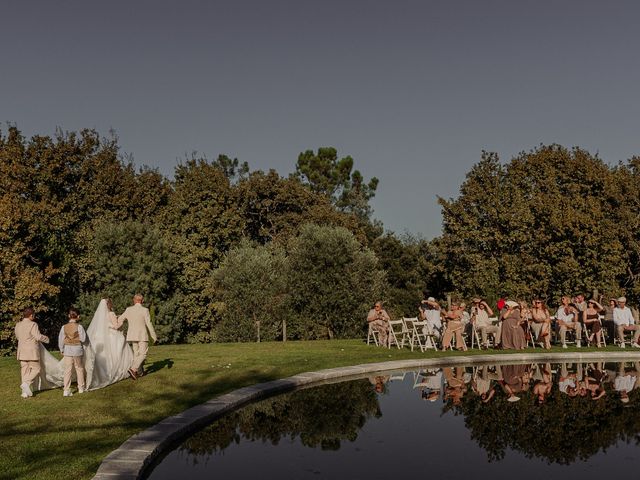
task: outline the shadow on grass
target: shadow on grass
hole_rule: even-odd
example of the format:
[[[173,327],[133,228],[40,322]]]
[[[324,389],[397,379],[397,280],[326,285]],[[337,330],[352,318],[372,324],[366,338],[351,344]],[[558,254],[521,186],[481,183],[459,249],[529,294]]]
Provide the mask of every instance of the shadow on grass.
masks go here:
[[[168,358],[160,361],[156,361],[149,365],[145,370],[145,374],[150,374],[158,371],[166,367],[166,368],[171,369],[175,363],[172,359]]]

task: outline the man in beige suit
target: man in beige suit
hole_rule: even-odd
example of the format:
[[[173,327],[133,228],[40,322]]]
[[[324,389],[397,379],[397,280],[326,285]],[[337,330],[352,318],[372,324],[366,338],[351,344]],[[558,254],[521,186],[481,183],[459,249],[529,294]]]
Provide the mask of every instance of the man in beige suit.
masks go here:
[[[15,334],[18,341],[17,358],[21,364],[21,381],[22,397],[27,398],[33,395],[31,385],[40,372],[40,342],[49,343],[49,339],[47,336],[40,334],[38,326],[34,319],[34,309],[30,307],[24,310],[22,320],[16,324],[15,330]]]
[[[142,306],[143,296],[137,293],[133,298],[134,305],[127,308],[123,314],[119,316],[116,328],[120,328],[125,320],[128,321],[128,328],[126,340],[132,345],[133,351],[133,361],[129,373],[134,380],[139,376],[141,366],[146,358],[148,351],[149,336],[147,330],[155,342],[157,338],[155,331],[151,323],[149,310]]]

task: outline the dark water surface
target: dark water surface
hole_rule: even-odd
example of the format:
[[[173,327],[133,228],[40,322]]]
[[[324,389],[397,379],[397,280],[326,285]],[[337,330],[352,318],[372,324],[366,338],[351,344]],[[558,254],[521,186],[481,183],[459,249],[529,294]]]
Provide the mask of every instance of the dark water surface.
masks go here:
[[[163,459],[147,477],[153,479],[383,479],[412,476],[419,478],[460,479],[473,477],[499,479],[548,479],[563,478],[598,479],[618,477],[637,478],[640,474],[640,363],[554,364],[534,364],[491,366],[466,366],[388,374],[337,384],[320,386],[283,395],[248,406],[217,421],[189,438]]]

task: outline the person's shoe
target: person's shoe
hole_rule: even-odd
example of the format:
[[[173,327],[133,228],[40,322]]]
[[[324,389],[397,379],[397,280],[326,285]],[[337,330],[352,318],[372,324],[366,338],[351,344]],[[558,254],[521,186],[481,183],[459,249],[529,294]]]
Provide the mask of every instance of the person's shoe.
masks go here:
[[[78,387],[78,393],[81,394],[85,392],[85,389],[82,387]]]
[[[640,348],[640,344],[637,343],[637,342],[633,342],[635,343],[632,343],[632,347],[636,348]]]
[[[63,392],[63,397],[69,397],[73,396],[72,392],[70,390],[66,390],[64,391]]]
[[[620,348],[624,348],[622,349],[626,348],[626,346],[624,342],[623,342],[620,344]]]
[[[27,398],[33,396],[33,394],[28,383],[22,383],[21,386],[22,393],[21,394],[22,398]]]
[[[135,371],[131,368],[128,371],[129,374],[133,380],[135,380],[137,379],[137,375]]]
[[[567,349],[568,347],[566,343],[565,342],[562,346],[563,349]]]

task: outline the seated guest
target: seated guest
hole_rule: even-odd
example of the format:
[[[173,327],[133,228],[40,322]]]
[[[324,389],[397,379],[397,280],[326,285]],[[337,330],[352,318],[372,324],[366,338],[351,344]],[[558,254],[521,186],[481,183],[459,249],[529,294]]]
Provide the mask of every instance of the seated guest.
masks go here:
[[[588,338],[591,343],[595,335],[598,349],[601,347],[602,331],[602,326],[600,320],[600,313],[605,309],[594,299],[589,300],[587,308],[582,313],[583,325],[591,332]]]
[[[567,330],[574,330],[576,338],[576,345],[579,349],[581,346],[581,340],[582,326],[579,321],[578,310],[570,304],[570,298],[564,295],[561,300],[562,305],[558,309],[556,316],[560,338],[563,348],[567,348],[566,341],[566,334]]]
[[[464,327],[462,320],[462,311],[458,303],[452,303],[451,308],[446,314],[445,317],[447,324],[443,335],[442,348],[444,350],[451,347],[451,341],[454,334],[456,338],[456,346],[458,350],[467,350],[467,348],[462,335]]]
[[[621,297],[617,299],[618,306],[614,309],[613,316],[613,320],[616,327],[618,339],[621,348],[625,348],[624,331],[635,331],[632,343],[633,347],[639,348],[638,339],[640,336],[640,326],[634,324],[635,322],[630,309],[626,305],[626,297]]]
[[[533,306],[530,311],[531,315],[531,328],[536,341],[542,344],[547,349],[551,349],[550,340],[550,313],[547,307],[540,298],[536,298],[533,302]]]
[[[386,311],[382,307],[382,303],[379,301],[375,303],[374,308],[369,311],[367,318],[367,320],[372,329],[378,332],[381,345],[388,346],[388,335],[390,318]]]
[[[441,308],[434,297],[429,297],[421,302],[420,311],[421,312],[420,317],[427,322],[428,329],[425,333],[431,333],[439,339],[441,335],[442,324],[441,319]]]
[[[576,309],[581,313],[585,311],[588,305],[583,294],[580,293],[575,296],[573,303]]]
[[[471,311],[471,322],[480,333],[481,335],[481,344],[484,348],[488,348],[488,334],[492,334],[494,338],[494,344],[497,346],[500,342],[501,324],[495,325],[491,322],[490,318],[493,314],[493,311],[485,301],[475,297]]]
[[[469,312],[466,311],[466,303],[462,302],[461,302],[459,306],[459,308],[461,312],[461,319],[462,323],[466,326],[470,323],[470,316]]]
[[[522,349],[526,348],[526,340],[524,331],[521,325],[522,321],[521,315],[520,306],[517,302],[510,300],[506,302],[505,307],[501,314],[502,327],[501,330],[501,344],[503,349]]]

